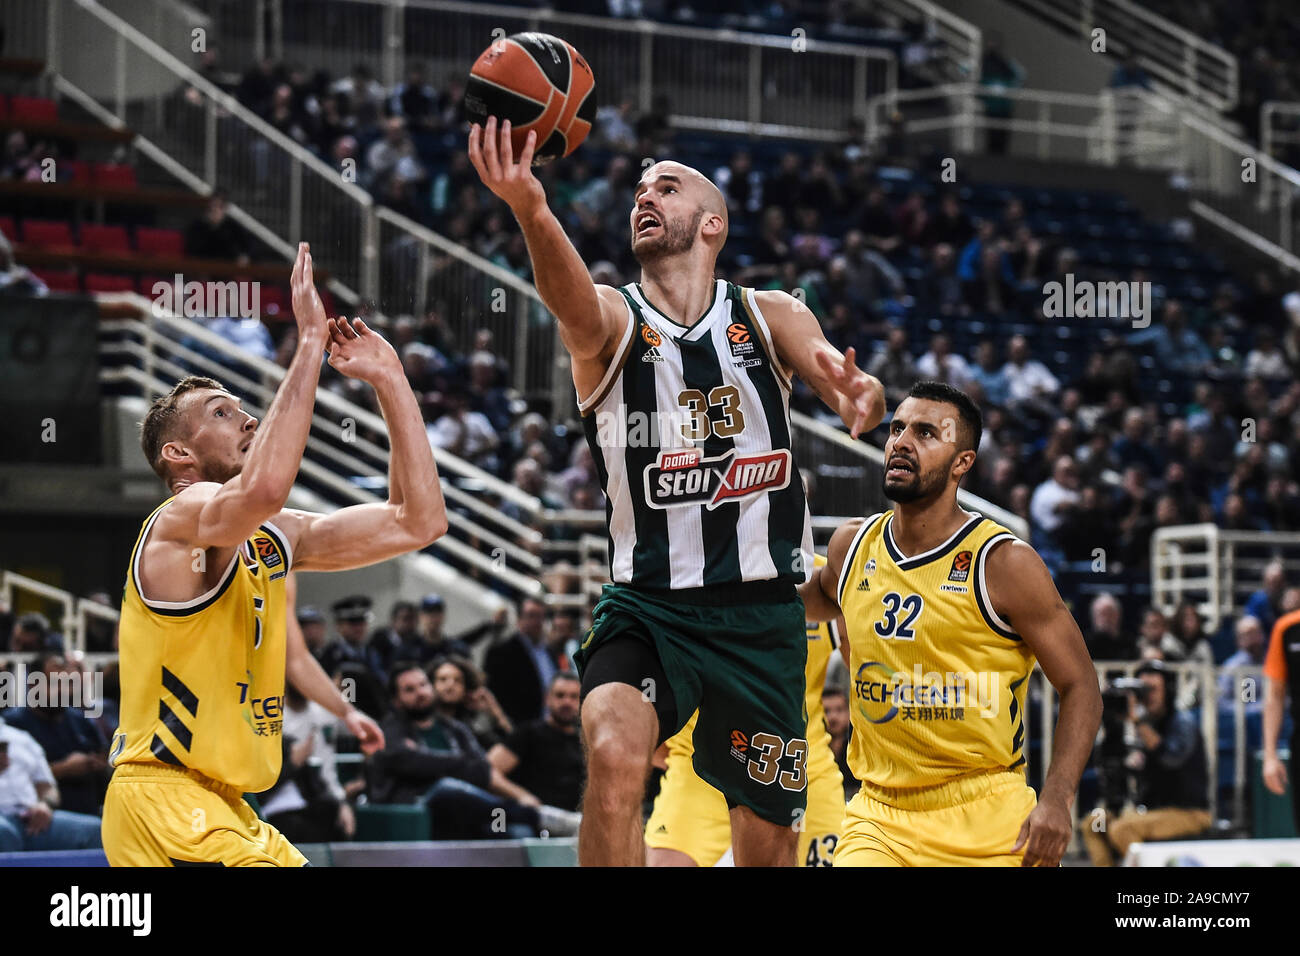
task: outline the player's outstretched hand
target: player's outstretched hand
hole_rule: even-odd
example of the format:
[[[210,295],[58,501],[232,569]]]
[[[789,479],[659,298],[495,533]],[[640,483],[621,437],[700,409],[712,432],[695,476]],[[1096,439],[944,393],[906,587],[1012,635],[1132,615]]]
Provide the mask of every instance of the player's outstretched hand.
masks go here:
[[[851,410],[841,410],[842,418],[850,430],[851,435],[855,440],[864,431],[874,428],[882,419],[885,411],[882,394],[874,378],[856,367],[855,360],[855,349],[851,346],[844,354],[842,362],[837,363],[826,350],[817,350],[816,361],[833,386],[848,402]]]
[[[320,337],[328,334],[327,318],[323,303],[314,284],[312,261],[308,243],[300,241],[296,259],[291,278],[291,302],[301,341],[309,334]]]
[[[329,339],[329,365],[344,375],[374,385],[393,374],[404,374],[401,361],[394,349],[380,334],[371,329],[359,318],[339,317],[328,321]]]
[[[385,746],[385,738],[381,729],[375,721],[367,715],[353,708],[343,719],[345,726],[359,740],[362,751],[367,756],[376,753]]]
[[[1021,866],[1058,866],[1069,843],[1071,832],[1071,822],[1068,808],[1056,804],[1040,802],[1022,824],[1016,843],[1011,852],[1015,853],[1023,846],[1025,850]]]
[[[471,128],[468,147],[470,160],[482,180],[494,194],[506,202],[517,216],[533,212],[545,204],[545,194],[542,185],[533,174],[531,168],[536,142],[536,131],[530,131],[518,161],[514,160],[510,121],[506,120],[499,127],[495,116],[488,118],[484,128],[475,123]]]

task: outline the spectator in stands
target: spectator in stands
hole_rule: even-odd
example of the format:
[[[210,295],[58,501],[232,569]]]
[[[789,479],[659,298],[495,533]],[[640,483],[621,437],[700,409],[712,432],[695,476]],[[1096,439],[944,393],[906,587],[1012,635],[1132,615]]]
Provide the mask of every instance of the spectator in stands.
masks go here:
[[[224,190],[218,189],[209,196],[204,215],[190,223],[185,235],[185,250],[187,255],[198,258],[233,260],[242,264],[250,261],[250,243],[242,228],[227,216],[227,196]]]
[[[1266,634],[1270,633],[1279,615],[1281,598],[1285,589],[1285,567],[1281,559],[1272,559],[1265,567],[1262,574],[1261,587],[1251,594],[1243,608],[1243,613],[1257,619],[1261,627]]]
[[[1006,404],[1010,395],[1008,381],[998,353],[997,344],[991,339],[984,339],[977,345],[975,365],[969,367],[972,384],[978,386],[986,404],[1001,406]]]
[[[1129,694],[1129,720],[1138,740],[1125,763],[1137,780],[1138,802],[1146,811],[1128,810],[1116,816],[1103,810],[1081,816],[1080,831],[1094,866],[1110,866],[1124,859],[1132,843],[1192,837],[1207,830],[1212,822],[1208,807],[1208,772],[1204,745],[1196,718],[1190,711],[1174,708],[1172,674],[1155,660],[1142,665],[1136,673],[1145,685],[1145,692]],[[1104,814],[1102,827],[1093,826],[1098,814]]]
[[[8,711],[5,718],[10,725],[31,735],[41,748],[62,794],[61,805],[71,812],[98,815],[108,783],[108,743],[97,725],[80,710],[89,704],[89,683],[58,651],[44,650],[35,662],[35,671],[41,675],[44,692],[28,699],[29,706]]]
[[[544,826],[553,833],[576,831],[576,815],[541,807],[538,801],[491,766],[468,726],[437,714],[433,686],[424,670],[415,664],[396,664],[389,683],[394,715],[383,724],[386,746],[374,757],[374,800],[381,803],[425,802],[431,810],[434,839],[532,837]],[[495,826],[498,808],[504,811],[505,827]],[[542,809],[549,810],[543,823]]]
[[[1148,90],[1152,89],[1152,80],[1150,76],[1140,63],[1135,52],[1130,50],[1123,54],[1120,64],[1113,71],[1109,84],[1111,89],[1137,87]]]
[[[384,678],[383,664],[378,655],[367,643],[367,629],[373,618],[372,611],[373,602],[367,595],[344,597],[332,605],[333,616],[338,637],[327,645],[321,653],[320,662],[326,673],[335,674],[343,663],[350,662],[365,666],[381,684]]]
[[[435,109],[437,94],[427,80],[425,67],[422,63],[413,62],[408,65],[406,81],[396,84],[388,101],[390,115],[403,117],[412,128],[434,128],[436,124]]]
[[[930,264],[916,284],[916,303],[918,311],[941,316],[950,316],[967,313],[961,280],[956,276],[956,259],[953,246],[947,243],[939,243],[930,248]]]
[[[1294,378],[1295,374],[1273,331],[1267,328],[1257,330],[1255,347],[1248,353],[1245,363],[1244,374],[1247,378],[1261,378],[1267,380],[1284,381]]]
[[[857,794],[860,785],[849,767],[847,757],[848,746],[852,731],[849,713],[848,699],[844,691],[828,688],[823,691],[822,699],[825,717],[825,725],[831,739],[831,749],[841,773],[846,800]]]
[[[435,448],[447,451],[489,472],[497,473],[499,466],[497,451],[500,441],[498,434],[484,413],[471,410],[469,393],[462,388],[454,388],[445,394],[445,412],[434,423],[427,426],[429,441]]]
[[[922,378],[938,381],[966,390],[973,378],[972,371],[965,359],[951,350],[951,339],[947,334],[939,333],[932,337],[930,350],[923,355],[916,363],[916,370]]]
[[[1259,619],[1247,614],[1239,618],[1234,626],[1237,650],[1220,664],[1219,693],[1221,705],[1231,705],[1239,689],[1247,679],[1253,685],[1258,681],[1254,672],[1239,675],[1232,673],[1234,668],[1259,668],[1263,666],[1267,650],[1268,639]],[[1246,702],[1255,703],[1258,696],[1253,696]]]
[[[7,237],[0,233],[0,293],[7,293],[15,295],[44,296],[49,292],[48,286],[28,269],[18,264],[14,258],[12,247]]]
[[[632,97],[624,95],[597,108],[593,143],[617,151],[628,151],[634,149],[636,144],[636,133],[631,121],[635,102]]]
[[[47,851],[97,848],[101,846],[101,822],[98,817],[59,809],[59,793],[54,776],[39,744],[27,733],[8,724],[0,717],[0,853],[27,851]]]
[[[583,638],[580,630],[577,610],[570,606],[560,606],[555,609],[552,615],[547,637],[547,647],[556,664],[557,668],[562,672],[576,673],[576,666],[573,660],[573,654],[578,648]]]
[[[1050,402],[1060,390],[1060,383],[1041,362],[1033,358],[1028,341],[1024,335],[1012,335],[1008,345],[1008,359],[1002,370],[1007,382],[1009,401],[1012,407],[1050,415]]]
[[[974,275],[963,283],[963,295],[968,308],[973,311],[993,315],[1000,315],[1012,309],[1016,305],[1017,285],[1010,259],[1000,239],[983,243],[974,267]]]
[[[922,244],[927,246],[948,245],[952,250],[963,249],[975,234],[975,229],[969,217],[962,208],[959,196],[954,192],[948,191],[942,195],[937,213],[928,220],[922,238]]]
[[[1174,662],[1183,660],[1185,655],[1183,644],[1170,632],[1168,619],[1163,612],[1151,605],[1144,611],[1139,631],[1138,651],[1141,658],[1149,656],[1148,651],[1159,652],[1155,659]]]
[[[283,71],[272,57],[267,56],[249,69],[240,80],[235,94],[238,101],[253,112],[264,115],[270,103],[275,90],[280,84]]]
[[[508,432],[514,416],[506,389],[500,384],[497,359],[487,350],[478,350],[471,355],[468,362],[470,407],[474,411],[482,414],[486,417],[498,434],[503,435]]]
[[[318,608],[308,605],[302,605],[297,608],[297,620],[308,649],[315,658],[319,661],[327,643],[327,626],[325,618]]]
[[[1025,74],[1023,67],[1013,58],[1002,50],[1001,37],[996,33],[988,33],[981,62],[980,85],[989,92],[982,97],[985,115],[992,124],[987,133],[987,150],[990,155],[1002,155],[1006,153],[1010,136],[1006,123],[1014,116],[1014,99],[1003,95],[1007,89],[1015,89],[1023,85]]]
[[[36,652],[48,650],[63,651],[62,637],[56,632],[52,632],[49,620],[37,611],[19,616],[16,620],[10,638],[9,649],[16,652]]]
[[[1029,506],[1035,530],[1046,536],[1045,540],[1054,551],[1060,549],[1054,534],[1065,520],[1068,511],[1079,503],[1080,497],[1077,465],[1070,455],[1062,455],[1055,460],[1051,478],[1043,482],[1034,490]]]
[[[1199,335],[1186,325],[1186,315],[1181,302],[1171,298],[1165,304],[1160,321],[1127,336],[1127,343],[1136,346],[1150,344],[1154,351],[1159,366],[1164,370],[1194,375],[1200,373],[1211,360],[1212,356],[1209,349]]]
[[[513,725],[490,690],[486,687],[484,674],[466,657],[437,657],[426,669],[433,683],[436,709],[442,717],[459,721],[469,727],[481,747],[487,751],[504,739],[514,730]]]
[[[404,160],[413,160],[414,150],[407,127],[406,120],[400,116],[392,116],[384,121],[384,135],[369,146],[365,156],[366,160],[363,181],[372,188],[388,181],[391,175],[397,172],[400,163]],[[408,178],[419,179],[418,175]]]
[[[1148,474],[1156,475],[1163,471],[1163,462],[1153,440],[1153,430],[1143,408],[1129,408],[1124,415],[1122,433],[1111,446],[1111,458],[1119,468],[1126,468],[1132,465],[1141,465]]]
[[[575,673],[561,673],[552,678],[546,699],[546,709],[543,717],[521,724],[502,742],[491,748],[487,757],[496,770],[507,776],[541,803],[572,811],[578,810],[585,776],[585,763],[578,722],[581,683]]]
[[[537,598],[525,597],[518,605],[517,631],[509,639],[490,648],[485,659],[488,685],[513,723],[522,724],[541,716],[546,691],[558,668],[546,645],[545,634],[547,612],[545,604]]]
[[[346,96],[348,101],[345,113],[360,114],[369,110],[376,113],[385,99],[385,93],[383,85],[374,79],[372,72],[366,64],[360,62],[354,66],[351,74],[334,82],[330,88],[332,92]]]
[[[356,831],[355,814],[339,779],[333,742],[337,721],[325,708],[303,696],[290,681],[285,684],[282,732],[286,752],[279,781],[259,801],[266,819],[291,841],[310,843],[352,839]]]
[[[746,151],[740,150],[733,154],[728,164],[717,169],[713,181],[725,198],[729,213],[734,217],[756,215],[763,207],[763,178],[760,172],[754,168],[750,154]]]
[[[369,641],[369,648],[385,673],[395,661],[410,659],[405,649],[418,641],[416,605],[412,602],[403,600],[394,603],[390,615],[390,624],[386,627],[375,630]]]
[[[899,326],[889,332],[884,348],[872,356],[867,366],[867,373],[879,379],[885,391],[886,399],[889,405],[896,405],[904,399],[913,384],[920,379],[920,375],[908,349],[907,332]]]
[[[867,244],[879,251],[887,254],[896,250],[903,240],[892,212],[888,205],[884,191],[880,186],[873,186],[868,193],[866,203],[858,217],[858,226],[865,235]]]
[[[1122,611],[1120,603],[1113,594],[1103,592],[1095,597],[1089,609],[1091,628],[1086,637],[1088,649],[1094,661],[1132,661],[1138,658],[1136,643],[1132,637],[1122,631]]]
[[[1173,620],[1173,634],[1182,646],[1183,659],[1209,666],[1214,666],[1214,652],[1208,636],[1205,632],[1203,620],[1194,603],[1187,599],[1183,599],[1176,608]]]

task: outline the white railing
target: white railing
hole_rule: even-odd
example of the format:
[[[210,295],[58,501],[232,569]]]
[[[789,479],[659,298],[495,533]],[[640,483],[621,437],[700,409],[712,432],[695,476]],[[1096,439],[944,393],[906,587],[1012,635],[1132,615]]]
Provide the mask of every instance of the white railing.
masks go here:
[[[1166,88],[1224,113],[1236,107],[1239,93],[1239,71],[1236,56],[1130,0],[1008,0],[1013,4],[1037,15],[1059,28],[1091,43],[1093,29],[1105,30],[1107,53],[1132,52],[1157,83]]]
[[[979,28],[929,0],[876,0],[876,8],[894,16],[904,23],[921,26],[925,38],[938,41],[942,80],[947,82],[979,80],[981,73],[982,49],[982,34]]]
[[[6,570],[0,573],[0,598],[8,607],[13,608],[18,594],[25,593],[60,606],[62,613],[59,620],[52,622],[64,633],[65,649],[85,653],[87,620],[92,617],[116,623],[120,617],[118,611],[87,598],[79,598],[71,593],[18,573]]]
[[[1259,588],[1263,570],[1271,559],[1282,559],[1289,579],[1300,573],[1300,532],[1256,532],[1224,530],[1210,523],[1156,529],[1151,540],[1152,604],[1170,614],[1181,600],[1192,600],[1212,630],[1239,612],[1249,595]]]
[[[161,312],[139,297],[125,297],[139,304],[144,318],[101,321],[101,382],[130,384],[148,398],[165,393],[185,374],[204,374],[217,378],[240,395],[250,413],[261,416],[269,405],[285,372],[280,366],[250,354],[207,329],[200,323]],[[519,595],[538,592],[540,533],[531,526],[541,511],[541,501],[446,451],[438,450],[436,454],[444,496],[448,502],[450,529],[431,549],[477,574],[496,580]],[[315,411],[299,478],[323,489],[330,500],[343,504],[383,500],[371,488],[386,488],[388,455],[386,427],[381,417],[323,387],[317,391]],[[518,521],[500,510],[506,502],[528,520]]]
[[[1268,101],[1260,106],[1260,129],[1261,149],[1265,155],[1282,162],[1277,153],[1278,147],[1294,147],[1300,145],[1300,102]]]
[[[562,36],[583,54],[595,72],[597,101],[603,105],[629,97],[642,112],[651,108],[655,97],[665,94],[673,105],[673,123],[680,127],[826,139],[841,137],[849,114],[860,115],[866,97],[897,87],[897,60],[890,50],[790,36],[773,36],[575,14],[499,4],[429,0],[265,0],[265,6],[276,13],[265,45],[249,26],[256,3],[223,5],[218,16],[222,47],[230,61],[246,67],[263,47],[293,61],[341,75],[357,63],[367,63],[388,88],[405,78],[408,63],[427,65],[429,81],[440,86],[448,75],[467,75],[474,58],[500,35],[536,29]],[[295,25],[290,36],[276,30],[286,22]]]

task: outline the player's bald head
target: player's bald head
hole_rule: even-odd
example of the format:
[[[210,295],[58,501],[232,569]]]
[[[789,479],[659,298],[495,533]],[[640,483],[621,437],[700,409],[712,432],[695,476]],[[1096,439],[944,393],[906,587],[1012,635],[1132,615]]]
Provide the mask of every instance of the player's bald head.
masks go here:
[[[729,216],[725,198],[718,187],[706,176],[695,168],[673,161],[661,161],[646,168],[638,185],[638,192],[642,185],[649,186],[663,179],[675,179],[697,203],[701,211],[707,215],[718,215],[722,221],[722,229],[715,241],[719,249],[725,241],[729,230]]]

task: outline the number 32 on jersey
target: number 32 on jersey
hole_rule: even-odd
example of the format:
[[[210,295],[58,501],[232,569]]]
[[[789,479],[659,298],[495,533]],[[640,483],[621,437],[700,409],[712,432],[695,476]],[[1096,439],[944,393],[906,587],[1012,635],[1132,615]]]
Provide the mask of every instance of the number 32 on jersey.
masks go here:
[[[883,639],[915,641],[915,623],[924,609],[924,599],[918,594],[909,594],[904,596],[892,591],[881,596],[884,617],[874,624],[875,635]]]

